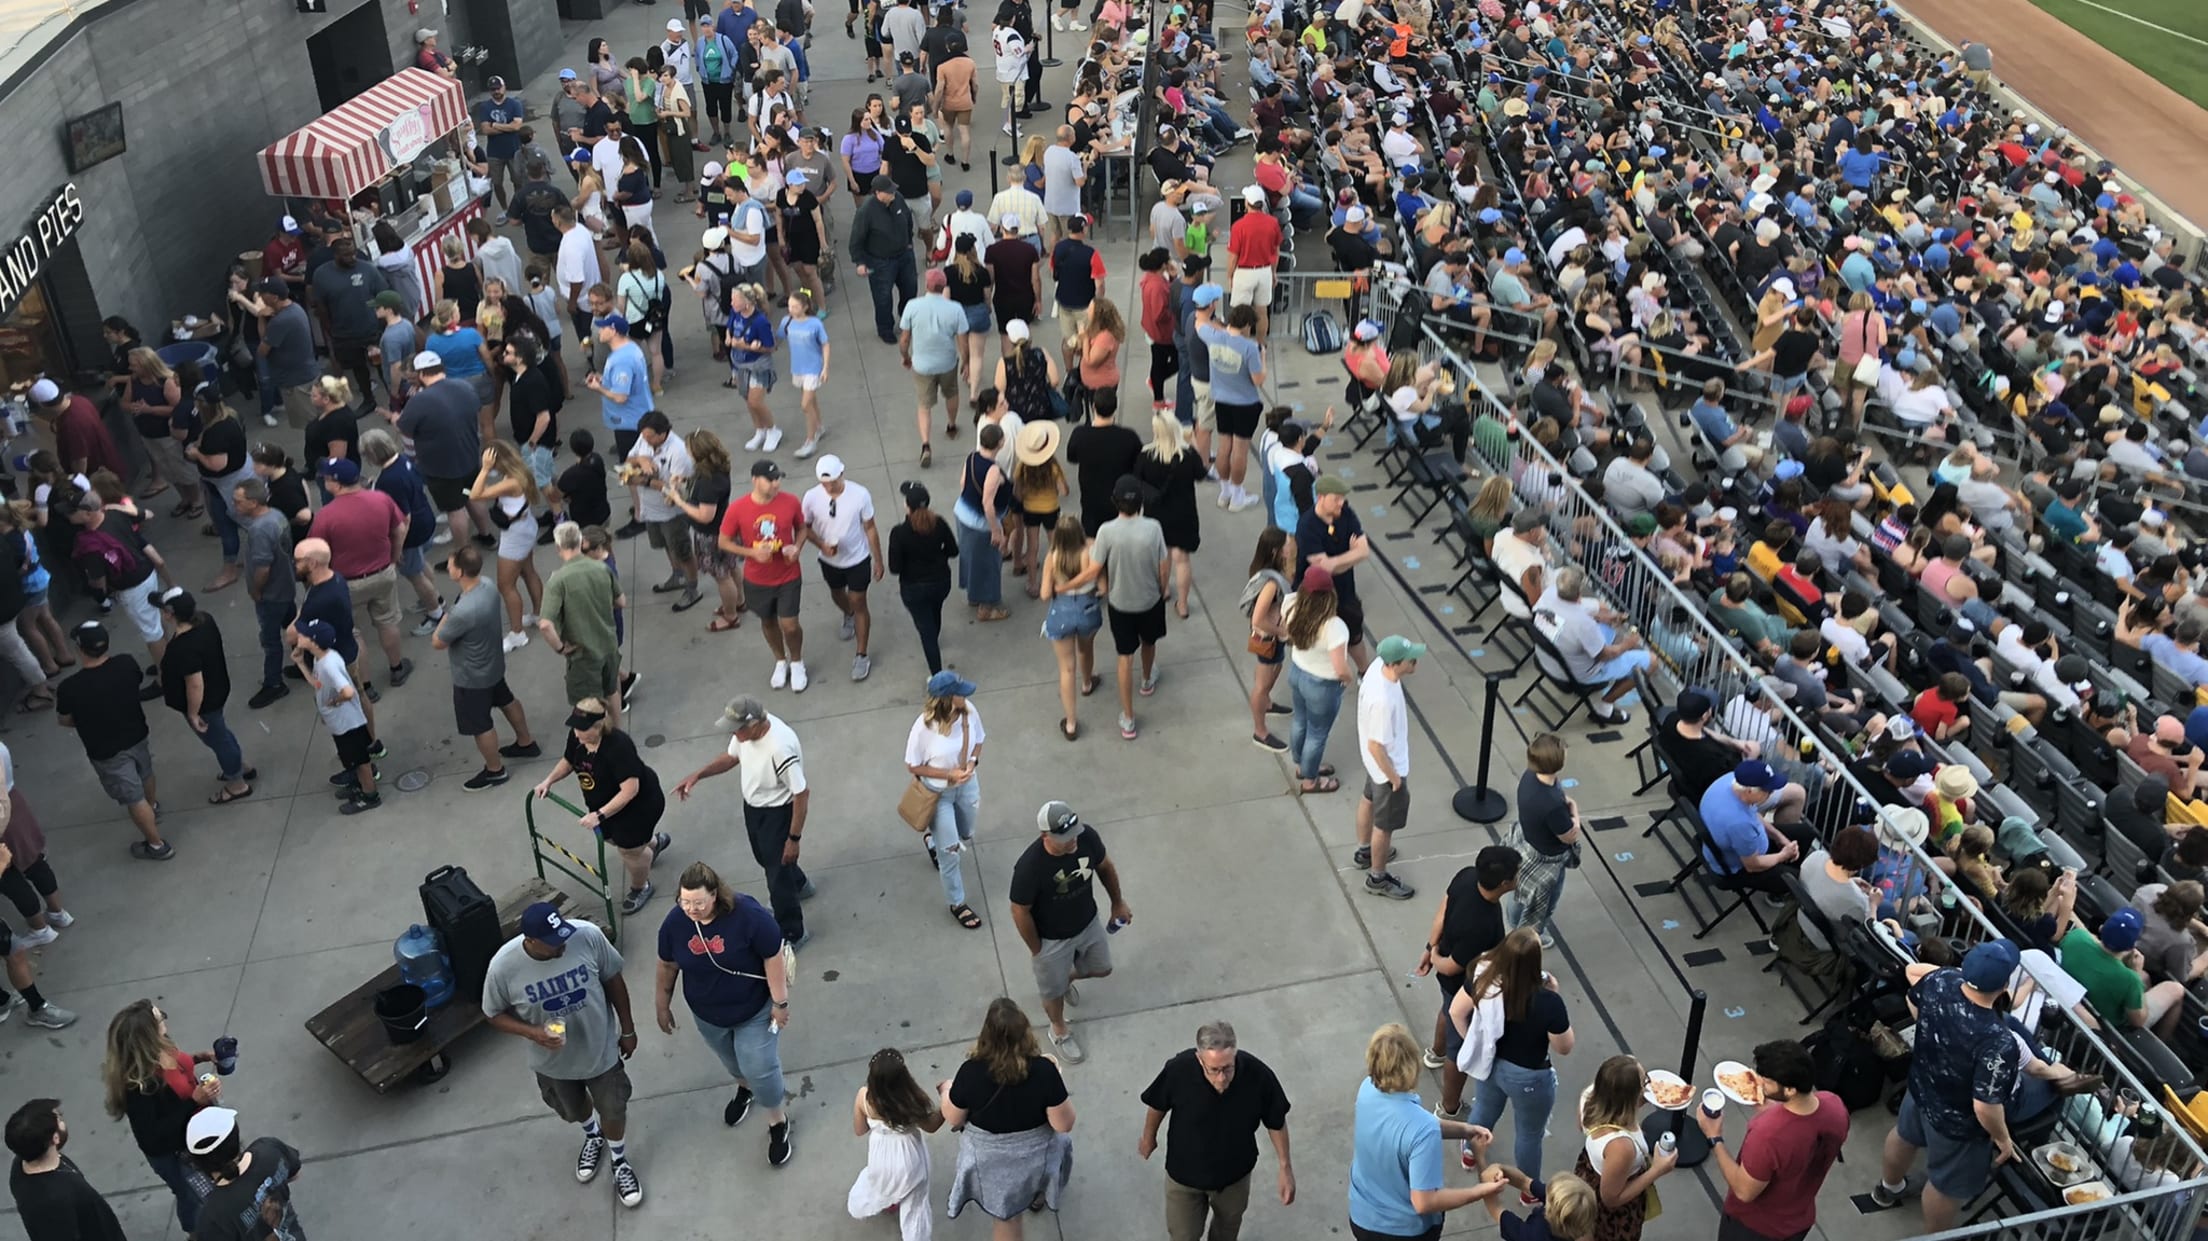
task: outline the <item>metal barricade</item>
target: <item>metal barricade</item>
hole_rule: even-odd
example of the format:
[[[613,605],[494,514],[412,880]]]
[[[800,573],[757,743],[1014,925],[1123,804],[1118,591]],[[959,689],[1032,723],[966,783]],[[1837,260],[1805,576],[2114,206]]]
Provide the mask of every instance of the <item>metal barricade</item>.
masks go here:
[[[603,836],[594,830],[590,833],[596,849],[595,865],[540,829],[535,814],[538,797],[531,791],[523,794],[525,823],[529,834],[532,857],[538,879],[545,880],[547,866],[583,884],[587,892],[604,904],[606,936],[617,944],[620,932],[619,909],[614,897],[614,880],[608,865],[608,850]],[[558,794],[548,793],[542,800],[552,803],[578,820],[587,812]]]

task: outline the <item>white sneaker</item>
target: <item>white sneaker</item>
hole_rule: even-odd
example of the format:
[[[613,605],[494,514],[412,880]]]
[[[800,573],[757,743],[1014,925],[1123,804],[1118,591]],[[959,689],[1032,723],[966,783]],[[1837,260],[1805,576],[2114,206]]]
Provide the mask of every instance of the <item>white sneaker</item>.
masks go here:
[[[538,623],[540,619],[538,615],[531,612],[524,612],[522,618],[522,625],[524,630],[533,629]]]
[[[755,429],[751,436],[746,440],[743,446],[746,451],[757,451],[766,437],[766,431]]]
[[[276,415],[269,413],[262,414],[262,420],[266,426],[274,427],[280,425],[280,422]]]
[[[1068,24],[1068,29],[1072,31],[1084,31],[1089,28],[1087,23],[1076,20]]]
[[[50,925],[43,929],[21,933],[14,937],[14,945],[18,948],[38,948],[54,942],[59,937],[56,929]]]
[[[1233,498],[1233,488],[1229,485],[1222,483],[1215,499],[1216,506],[1223,510],[1229,508]]]
[[[767,431],[760,450],[771,453],[775,450],[783,438],[783,433],[776,427]]]
[[[817,450],[817,439],[809,436],[795,451],[795,457],[799,459],[809,458]]]
[[[450,543],[453,537],[449,526],[441,524],[433,538],[432,545],[445,545]]]
[[[1238,489],[1234,498],[1228,506],[1229,513],[1238,513],[1246,510],[1259,502],[1258,497]]]
[[[1008,119],[1000,128],[1003,133],[1008,136],[1012,136],[1014,132],[1012,121]]]
[[[1051,29],[1061,31],[1066,29],[1062,14],[1054,12],[1051,18]]]
[[[72,925],[76,920],[73,915],[63,910],[49,910],[46,916],[49,926],[58,929],[65,929]]]
[[[809,676],[805,665],[800,661],[789,664],[789,679],[790,687],[793,692],[800,693],[804,692],[809,686]]]
[[[513,631],[506,634],[502,641],[502,648],[507,654],[518,650],[527,645],[529,639],[527,633],[522,631]]]
[[[774,666],[770,681],[770,689],[784,689],[789,679],[791,666],[787,660],[777,660]]]

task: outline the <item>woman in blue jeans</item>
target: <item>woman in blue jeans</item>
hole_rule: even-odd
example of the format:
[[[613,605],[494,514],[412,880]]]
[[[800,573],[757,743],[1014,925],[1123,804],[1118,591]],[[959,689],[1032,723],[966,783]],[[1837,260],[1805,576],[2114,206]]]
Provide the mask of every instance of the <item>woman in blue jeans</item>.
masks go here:
[[[170,1039],[166,1014],[150,999],[137,999],[115,1015],[108,1027],[102,1072],[106,1109],[111,1118],[128,1119],[134,1138],[148,1163],[174,1195],[177,1220],[187,1236],[195,1230],[201,1203],[212,1185],[184,1156],[186,1128],[193,1114],[221,1099],[221,1081],[201,1083],[196,1065],[214,1060],[214,1052],[185,1053]]]
[[[699,861],[688,866],[679,878],[677,906],[664,919],[657,936],[656,1023],[662,1034],[672,1034],[677,1024],[671,1008],[676,980],[682,979],[684,999],[704,1040],[738,1085],[737,1093],[723,1108],[724,1125],[736,1126],[756,1104],[767,1110],[769,1162],[777,1167],[787,1163],[793,1152],[778,1045],[779,1031],[789,1023],[789,980],[782,952],[783,936],[772,913],[752,898],[732,891],[709,865]]]
[[[221,787],[208,801],[219,806],[251,795],[257,772],[247,764],[239,741],[222,714],[228,701],[229,681],[222,640],[211,619],[199,616],[195,597],[178,587],[160,594],[159,608],[176,627],[176,634],[167,645],[161,662],[164,688],[170,706],[183,716],[196,737],[211,750],[218,762]]]
[[[1477,1083],[1470,1124],[1491,1131],[1508,1103],[1513,1108],[1514,1166],[1540,1180],[1543,1140],[1556,1097],[1556,1076],[1550,1057],[1570,1054],[1575,1041],[1566,1008],[1553,979],[1541,968],[1541,948],[1534,929],[1522,926],[1477,960],[1469,973],[1471,980],[1451,1003],[1450,1017],[1468,1043],[1458,1062]],[[1499,1028],[1491,1048],[1479,1045],[1479,1036]],[[1475,1167],[1474,1154],[1468,1146],[1461,1157],[1467,1170]],[[1499,1020],[1491,1007],[1486,1013],[1475,1011],[1492,1002],[1500,1007]]]
[[[1002,605],[1001,580],[1002,554],[1009,541],[1003,517],[1012,509],[1016,492],[997,458],[1005,447],[1001,425],[984,423],[976,432],[977,448],[965,462],[958,501],[954,508],[959,544],[959,580],[979,622],[1002,620],[1010,615]]]
[[[932,823],[924,839],[932,863],[937,867],[949,913],[963,927],[971,931],[981,927],[981,918],[966,901],[962,870],[963,855],[973,839],[980,797],[977,771],[987,733],[970,698],[977,686],[949,669],[932,674],[926,684],[927,702],[908,734],[903,761],[914,778],[937,796]]]
[[[1283,607],[1292,707],[1291,735],[1288,750],[1295,762],[1301,793],[1336,792],[1341,786],[1332,766],[1323,761],[1326,744],[1346,691],[1355,684],[1355,670],[1348,657],[1349,629],[1338,613],[1339,600],[1331,572],[1314,564],[1306,569],[1298,591]]]
[[[200,475],[207,510],[218,534],[223,554],[223,568],[207,589],[210,593],[221,590],[237,581],[241,573],[241,540],[232,491],[239,483],[256,476],[242,422],[213,387],[203,387],[193,396],[198,408],[200,432],[183,450]]]

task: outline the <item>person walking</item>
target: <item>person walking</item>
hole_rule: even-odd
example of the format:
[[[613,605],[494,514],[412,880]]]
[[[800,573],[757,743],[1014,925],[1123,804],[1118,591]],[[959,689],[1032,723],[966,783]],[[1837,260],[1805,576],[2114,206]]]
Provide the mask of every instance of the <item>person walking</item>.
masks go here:
[[[636,436],[623,463],[623,475],[637,491],[637,515],[644,524],[648,544],[665,553],[671,576],[651,588],[654,595],[681,592],[672,609],[677,612],[687,611],[702,599],[697,565],[692,554],[692,523],[673,498],[687,479],[695,475],[697,466],[682,436],[675,432],[666,411],[654,410],[640,417]]]
[[[911,618],[931,675],[942,670],[940,642],[942,608],[952,589],[951,561],[958,555],[958,542],[949,524],[931,510],[929,490],[915,479],[900,484],[899,492],[906,506],[906,518],[890,532],[886,558],[888,570],[898,578],[900,599]]]
[[[253,607],[263,659],[260,684],[247,704],[257,711],[288,695],[288,687],[284,683],[284,633],[295,616],[298,581],[292,566],[292,543],[289,523],[270,506],[270,492],[266,481],[251,477],[232,489],[242,535],[244,576]]]
[[[454,601],[439,621],[430,641],[435,649],[450,651],[455,727],[459,734],[472,739],[484,765],[461,786],[466,791],[480,791],[502,785],[510,779],[504,759],[540,757],[541,749],[531,733],[523,706],[506,683],[499,594],[482,580],[482,551],[470,544],[455,548],[445,564],[456,590]],[[492,715],[494,709],[503,713],[515,735],[514,743],[501,747]]]
[[[1332,766],[1324,761],[1325,748],[1345,694],[1357,687],[1357,677],[1349,657],[1349,627],[1337,613],[1339,599],[1333,574],[1315,564],[1304,570],[1299,589],[1281,608],[1283,637],[1288,649],[1292,718],[1288,751],[1295,764],[1300,793],[1332,793],[1342,786]]]
[[[1446,1139],[1483,1144],[1492,1136],[1486,1129],[1427,1111],[1417,1094],[1421,1057],[1416,1041],[1400,1023],[1387,1023],[1373,1033],[1364,1052],[1365,1077],[1358,1088],[1353,1125],[1353,1155],[1349,1174],[1348,1217],[1356,1241],[1431,1241],[1439,1236],[1446,1212],[1496,1196],[1504,1187],[1496,1180],[1453,1189],[1444,1184],[1443,1144]]]
[[[1147,697],[1155,693],[1158,682],[1155,644],[1166,634],[1165,591],[1169,569],[1168,549],[1159,522],[1142,514],[1143,486],[1131,475],[1125,475],[1114,485],[1113,500],[1118,516],[1099,528],[1089,550],[1089,562],[1100,569],[1105,579],[1105,602],[1117,659],[1120,736],[1131,741],[1138,736],[1134,712],[1136,655],[1140,656],[1141,672],[1140,695]]]
[[[422,617],[410,630],[415,637],[428,637],[444,617],[444,604],[428,569],[428,548],[435,543],[451,541],[449,531],[440,529],[428,484],[412,457],[401,451],[399,439],[390,429],[378,427],[361,434],[360,447],[364,467],[375,469],[374,489],[390,497],[407,519],[396,575],[414,591],[417,600],[414,610]]]
[[[561,1121],[582,1126],[583,1140],[576,1162],[576,1179],[589,1183],[610,1154],[616,1195],[625,1207],[634,1208],[644,1200],[642,1182],[626,1155],[627,1105],[633,1089],[625,1068],[638,1043],[621,953],[595,925],[565,918],[552,902],[539,901],[522,911],[519,933],[492,956],[484,982],[481,1010],[495,1030],[529,1041],[531,1066],[544,1102]]]
[[[1507,1105],[1513,1107],[1515,1165],[1538,1180],[1542,1163],[1542,1142],[1555,1100],[1556,1078],[1551,1057],[1570,1054],[1576,1039],[1554,978],[1542,969],[1539,939],[1527,928],[1508,933],[1497,947],[1482,955],[1469,970],[1469,980],[1451,1003],[1450,1016],[1464,1042],[1457,1064],[1477,1084],[1470,1124],[1490,1132]],[[1465,1168],[1472,1170],[1478,1161],[1470,1144],[1462,1154]]]
[[[1274,704],[1271,695],[1288,655],[1281,645],[1286,638],[1284,607],[1292,591],[1287,573],[1294,567],[1286,531],[1269,525],[1258,537],[1238,605],[1249,624],[1248,648],[1256,661],[1248,703],[1253,728],[1251,742],[1272,753],[1289,752],[1291,747],[1270,732],[1268,716],[1293,711]]]
[[[785,722],[769,714],[756,698],[742,695],[729,701],[720,722],[732,732],[728,748],[677,784],[676,797],[687,801],[700,782],[735,769],[739,772],[744,824],[753,856],[765,876],[773,914],[785,940],[793,949],[802,947],[807,938],[801,902],[814,896],[816,888],[799,863],[802,840],[811,798],[798,736]]]
[[[1197,1029],[1194,1046],[1171,1057],[1141,1095],[1146,1111],[1136,1153],[1147,1162],[1156,1148],[1158,1131],[1171,1118],[1167,1134],[1165,1209],[1167,1241],[1236,1241],[1249,1200],[1258,1151],[1251,1137],[1261,1127],[1267,1132],[1278,1162],[1277,1193],[1281,1206],[1294,1205],[1296,1188],[1286,1122],[1290,1103],[1274,1071],[1255,1055],[1239,1049],[1232,1025],[1222,1020],[1205,1023]]]
[[[75,1161],[62,1154],[70,1134],[57,1099],[36,1097],[20,1106],[6,1121],[4,1141],[16,1162],[9,1175],[10,1193],[29,1241],[67,1238],[71,1241],[125,1241],[126,1234],[112,1208],[87,1179]]]
[[[1116,425],[1117,393],[1109,391],[1093,394],[1089,403],[1089,421],[1070,430],[1066,437],[1068,464],[1076,467],[1076,486],[1083,525],[1092,538],[1115,514],[1115,492],[1121,479],[1135,472],[1145,447],[1139,436],[1133,429]]]
[[[829,453],[814,462],[816,485],[805,493],[799,504],[805,537],[816,547],[818,569],[841,616],[840,636],[857,644],[850,674],[853,681],[864,681],[871,671],[870,645],[872,621],[868,598],[869,585],[882,579],[886,566],[872,496],[866,487],[846,479],[842,459]]]
[[[1639,1061],[1630,1055],[1614,1055],[1603,1062],[1579,1100],[1578,1123],[1584,1138],[1573,1174],[1596,1191],[1596,1221],[1592,1241],[1639,1241],[1647,1217],[1661,1208],[1655,1183],[1677,1167],[1677,1149],[1651,1151],[1640,1124],[1640,1113],[1649,1077]]]
[[[400,434],[413,445],[412,457],[419,466],[434,505],[446,517],[452,539],[465,540],[473,532],[489,539],[491,532],[487,511],[468,500],[468,485],[479,465],[482,437],[479,398],[468,382],[458,377],[448,377],[443,357],[426,349],[413,358],[415,375],[422,385],[407,401],[397,420]]]
[[[537,512],[543,502],[532,471],[513,444],[500,439],[483,451],[478,472],[469,490],[470,499],[489,507],[492,525],[497,529],[497,593],[505,604],[508,629],[501,643],[507,653],[525,646],[538,617],[535,609],[542,606],[543,584],[533,561],[538,531]]]
[[[1011,537],[1006,518],[1013,508],[1014,496],[1010,475],[999,463],[1005,444],[1002,425],[987,423],[978,428],[975,449],[964,462],[959,497],[953,513],[959,529],[959,578],[978,623],[987,623],[1009,618],[1010,612],[1002,606],[1002,562]]]
[[[228,665],[220,631],[212,617],[199,611],[195,597],[178,586],[152,595],[156,604],[176,627],[176,636],[170,640],[161,660],[161,682],[165,704],[180,714],[194,734],[212,751],[218,762],[219,788],[208,804],[222,805],[251,795],[258,772],[246,763],[240,743],[223,716],[230,692]]]
[[[1050,801],[1037,814],[1038,837],[1015,862],[1009,892],[1012,920],[1031,955],[1031,964],[1050,1029],[1049,1040],[1067,1063],[1078,1064],[1087,1058],[1064,1015],[1065,1006],[1079,1003],[1076,981],[1109,976],[1112,969],[1106,925],[1100,920],[1093,885],[1101,879],[1109,900],[1112,921],[1122,927],[1132,920],[1115,864],[1110,859],[1099,834],[1062,801]]]
[[[579,823],[615,847],[620,856],[628,886],[621,906],[625,916],[639,912],[655,893],[649,870],[671,848],[670,834],[656,830],[667,808],[658,773],[643,761],[632,738],[611,723],[603,702],[588,697],[575,704],[565,722],[570,735],[561,758],[532,791],[539,799],[547,797],[553,786],[572,773],[584,795],[586,810]]]
[[[1076,707],[1077,696],[1090,696],[1102,682],[1095,672],[1094,638],[1105,622],[1100,587],[1103,569],[1090,555],[1090,544],[1076,515],[1060,514],[1039,570],[1040,596],[1047,604],[1042,634],[1052,642],[1058,668],[1058,691],[1062,713],[1060,732],[1069,741],[1078,740],[1080,730]],[[1054,425],[1042,422],[1028,429],[1055,432]]]
[[[1357,734],[1366,780],[1356,815],[1358,846],[1352,862],[1369,870],[1364,887],[1368,893],[1398,900],[1411,899],[1416,890],[1386,868],[1393,857],[1392,836],[1406,827],[1410,800],[1409,714],[1402,679],[1414,672],[1427,647],[1396,634],[1380,641],[1377,660],[1366,670],[1359,687]]]
[[[404,655],[399,626],[401,615],[396,596],[398,562],[403,555],[407,518],[392,499],[363,482],[358,461],[334,457],[322,463],[319,474],[331,497],[314,516],[309,533],[329,546],[330,568],[343,578],[354,607],[364,610],[385,654],[391,687],[402,687],[411,676],[415,664]]]
[[[902,310],[918,292],[918,262],[913,251],[914,225],[911,211],[888,174],[876,173],[855,211],[847,244],[855,272],[867,280],[875,314],[875,331],[884,344],[898,344]]]
[[[1041,598],[1041,560],[1043,546],[1060,519],[1069,484],[1057,457],[1062,432],[1054,420],[1043,419],[1027,422],[999,397],[1005,411],[999,418],[1000,426],[1017,419],[1021,424],[1013,437],[1015,458],[1012,480],[1022,519],[1014,535],[1014,574],[1028,576],[1030,597]],[[1046,357],[1041,351],[1034,351],[1037,358]]]
[[[942,399],[947,411],[946,437],[958,438],[960,362],[965,352],[969,325],[965,310],[948,296],[948,278],[941,268],[930,268],[924,277],[925,296],[905,301],[900,315],[898,342],[904,367],[912,373],[917,401],[917,423],[920,439],[920,463],[924,468],[932,463],[932,414],[936,399]]]
[[[810,683],[803,657],[803,632],[799,618],[802,573],[798,558],[809,537],[798,498],[782,492],[783,470],[772,459],[761,459],[751,466],[749,493],[730,502],[718,536],[723,552],[744,558],[743,573],[745,608],[760,621],[760,630],[775,660],[769,687],[803,693]]]
[[[931,1241],[933,1230],[930,1196],[931,1163],[923,1136],[939,1131],[945,1121],[938,1100],[930,1096],[913,1077],[903,1054],[895,1048],[883,1048],[869,1057],[866,1083],[854,1096],[852,1123],[854,1135],[869,1139],[867,1164],[847,1194],[847,1210],[854,1220],[896,1214],[902,1241]]]
[[[1158,520],[1167,546],[1172,570],[1171,592],[1176,616],[1185,621],[1190,615],[1188,604],[1193,584],[1192,556],[1201,543],[1196,488],[1208,471],[1203,459],[1188,442],[1185,431],[1169,411],[1154,411],[1151,422],[1153,438],[1136,462],[1134,473],[1152,496],[1147,506],[1150,515]]]
[[[594,327],[600,350],[598,370],[585,376],[583,385],[602,396],[601,422],[611,432],[615,458],[627,460],[638,439],[641,420],[655,409],[647,359],[640,344],[630,338],[630,323],[620,314],[606,313],[588,321]],[[632,520],[613,533],[620,538],[632,538],[647,531],[641,484],[631,482]],[[602,284],[592,288],[592,303],[599,303]],[[610,294],[603,301],[610,306]]]
[[[570,520],[555,527],[554,547],[563,564],[546,579],[538,626],[552,650],[566,658],[564,685],[570,706],[592,699],[603,703],[612,728],[621,729],[627,692],[620,675],[621,652],[616,619],[625,601],[617,579],[603,564],[585,554],[582,528]]]
[[[191,1163],[186,1151],[186,1127],[197,1111],[220,1101],[222,1079],[202,1080],[197,1066],[215,1061],[215,1052],[186,1053],[170,1037],[167,1014],[151,999],[137,999],[116,1013],[107,1029],[101,1073],[106,1111],[112,1119],[128,1121],[132,1135],[149,1166],[173,1193],[177,1219],[186,1236],[195,1233],[202,1201],[213,1186]]]
[[[1849,1136],[1850,1114],[1838,1094],[1817,1089],[1818,1068],[1809,1051],[1799,1041],[1779,1040],[1755,1046],[1750,1057],[1765,1105],[1751,1117],[1736,1158],[1725,1146],[1723,1114],[1696,1109],[1695,1120],[1711,1143],[1713,1160],[1727,1188],[1717,1235],[1720,1241],[1794,1241],[1815,1228],[1817,1195]]]
[[[811,457],[828,430],[823,424],[819,398],[829,374],[833,350],[828,329],[816,310],[826,295],[813,287],[819,283],[816,276],[804,287],[794,290],[786,300],[787,313],[780,325],[780,335],[789,350],[792,380],[799,393],[799,402],[806,425],[806,437],[792,455],[801,460]]]
[[[318,715],[331,736],[339,758],[340,770],[331,780],[344,800],[339,812],[349,816],[377,809],[382,805],[374,762],[376,740],[363,698],[350,675],[343,655],[336,647],[338,635],[330,622],[305,613],[293,625],[293,658],[314,695]]]
[[[1543,949],[1554,949],[1554,915],[1569,869],[1578,866],[1583,828],[1577,801],[1563,791],[1561,773],[1566,757],[1566,745],[1553,733],[1541,733],[1529,742],[1517,793],[1517,818],[1507,842],[1524,860],[1508,915],[1510,928],[1533,927]]]
[[[686,866],[678,882],[677,906],[664,917],[657,934],[658,966],[655,993],[655,1018],[661,1033],[672,1035],[677,1025],[672,1006],[676,982],[681,981],[684,1000],[703,1040],[737,1084],[737,1092],[723,1108],[724,1125],[738,1126],[756,1105],[765,1109],[768,1123],[768,1161],[777,1168],[788,1164],[794,1153],[778,1039],[790,1021],[789,980],[781,932],[771,914],[750,897],[731,890],[712,867],[701,861]]]
[[[1215,463],[1221,483],[1218,506],[1237,513],[1261,501],[1242,486],[1249,463],[1251,441],[1256,437],[1264,406],[1265,368],[1257,311],[1246,304],[1230,307],[1221,325],[1203,323],[1197,333],[1199,345],[1206,351],[1210,372],[1210,389],[1218,436]]]
[[[1030,1021],[1015,1002],[1001,996],[990,1003],[980,1033],[953,1077],[936,1086],[943,1118],[960,1136],[958,1159],[948,1194],[947,1216],[955,1220],[970,1203],[992,1218],[991,1241],[1022,1241],[1024,1214],[1039,1207],[1057,1211],[1071,1170],[1074,1109],[1058,1064],[1040,1052]]]
[[[140,670],[132,656],[111,654],[109,631],[97,621],[84,621],[71,632],[80,660],[80,668],[57,687],[55,702],[58,724],[76,733],[104,793],[125,811],[143,838],[129,846],[132,858],[164,862],[174,857],[174,847],[163,838],[157,823],[155,779],[149,744],[150,733],[139,694]]]
[[[980,929],[982,919],[966,901],[961,861],[973,841],[980,803],[978,768],[987,734],[977,708],[969,701],[977,686],[954,671],[946,670],[932,674],[926,684],[927,700],[909,732],[904,749],[904,764],[915,780],[935,796],[932,820],[923,838],[932,864],[936,867],[951,916],[966,930]]]

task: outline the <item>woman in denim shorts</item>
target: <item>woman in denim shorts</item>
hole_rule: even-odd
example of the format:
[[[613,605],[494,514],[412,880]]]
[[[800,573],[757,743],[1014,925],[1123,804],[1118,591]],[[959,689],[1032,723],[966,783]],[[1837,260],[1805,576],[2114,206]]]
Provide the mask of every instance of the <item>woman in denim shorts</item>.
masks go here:
[[[1104,621],[1098,585],[1102,569],[1088,555],[1089,543],[1077,514],[1063,514],[1050,536],[1050,544],[1042,565],[1041,597],[1049,603],[1041,634],[1052,641],[1058,665],[1058,688],[1062,708],[1061,733],[1069,742],[1079,738],[1075,694],[1087,697],[1097,689],[1101,679],[1095,672],[1094,640]]]

